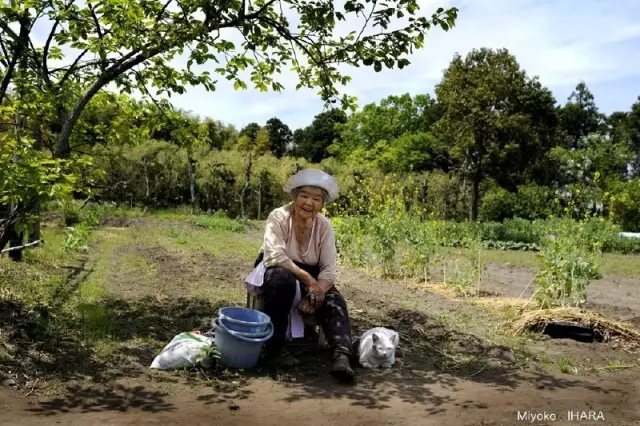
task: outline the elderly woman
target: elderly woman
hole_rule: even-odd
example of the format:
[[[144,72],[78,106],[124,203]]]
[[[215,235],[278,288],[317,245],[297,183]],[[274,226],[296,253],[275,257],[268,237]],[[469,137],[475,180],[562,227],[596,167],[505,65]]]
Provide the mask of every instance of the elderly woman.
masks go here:
[[[338,193],[338,186],[331,176],[319,170],[305,169],[291,177],[283,189],[292,196],[292,202],[272,211],[267,220],[262,250],[264,255],[263,260],[266,269],[262,289],[264,312],[270,316],[274,326],[274,335],[265,345],[266,357],[280,366],[287,367],[297,366],[300,362],[284,348],[291,307],[297,292],[302,298],[296,309],[304,314],[315,313],[319,318],[324,332],[333,351],[332,375],[340,380],[347,381],[353,379],[354,374],[349,361],[352,353],[350,321],[345,300],[335,287],[337,258],[333,231],[330,221],[319,212],[325,204],[335,199]]]

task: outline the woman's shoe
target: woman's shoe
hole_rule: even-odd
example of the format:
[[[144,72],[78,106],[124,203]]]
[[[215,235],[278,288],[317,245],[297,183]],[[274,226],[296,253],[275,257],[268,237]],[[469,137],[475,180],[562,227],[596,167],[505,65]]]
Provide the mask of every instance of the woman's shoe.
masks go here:
[[[347,383],[354,381],[355,374],[351,366],[349,357],[345,354],[340,353],[335,355],[330,373],[331,373],[333,377],[342,382]]]
[[[273,361],[276,366],[280,368],[287,369],[297,367],[301,365],[300,361],[291,354],[287,349],[283,349],[277,357]]]

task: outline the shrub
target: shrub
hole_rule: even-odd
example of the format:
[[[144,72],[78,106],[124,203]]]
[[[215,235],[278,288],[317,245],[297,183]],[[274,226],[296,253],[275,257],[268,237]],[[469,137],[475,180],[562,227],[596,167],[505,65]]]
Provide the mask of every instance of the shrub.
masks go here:
[[[613,185],[612,191],[614,195],[611,195],[609,199],[609,217],[615,223],[620,225],[625,231],[636,232],[640,232],[640,177],[627,182],[619,182]]]
[[[62,217],[64,222],[66,226],[73,226],[81,222],[82,218],[80,207],[74,200],[67,200],[62,203],[61,208]]]
[[[501,221],[508,218],[512,218],[516,211],[517,198],[516,195],[500,187],[495,187],[491,189],[483,196],[482,203],[479,210],[479,219],[482,221]]]
[[[534,279],[536,286],[535,299],[539,307],[544,309],[556,306],[581,306],[586,300],[586,288],[592,279],[600,277],[598,266],[594,259],[599,251],[599,244],[584,237],[585,233],[584,224],[577,222],[565,221],[550,234],[542,239],[542,250],[540,256],[542,264]]]
[[[516,206],[514,212],[515,216],[531,220],[536,219],[544,219],[555,214],[556,215],[560,213],[554,202],[555,194],[555,189],[531,184],[518,186]]]

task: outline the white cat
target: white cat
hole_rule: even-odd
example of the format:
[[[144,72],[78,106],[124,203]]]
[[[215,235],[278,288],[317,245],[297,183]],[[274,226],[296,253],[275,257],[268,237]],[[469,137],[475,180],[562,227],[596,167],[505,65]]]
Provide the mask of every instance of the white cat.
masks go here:
[[[395,363],[395,350],[399,342],[399,336],[397,332],[383,327],[375,327],[364,332],[360,339],[359,348],[359,361],[362,366],[366,368],[375,368],[380,367],[389,368]]]

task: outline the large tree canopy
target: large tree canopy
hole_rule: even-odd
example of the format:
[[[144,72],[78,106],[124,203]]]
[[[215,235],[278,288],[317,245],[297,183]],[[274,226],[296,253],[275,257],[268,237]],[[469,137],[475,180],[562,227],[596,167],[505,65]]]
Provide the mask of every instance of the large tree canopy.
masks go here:
[[[566,104],[559,111],[559,120],[561,129],[565,132],[567,140],[566,145],[570,148],[579,148],[583,147],[581,142],[583,138],[599,129],[604,120],[604,116],[599,112],[594,100],[594,97],[588,88],[585,82],[580,82],[576,87],[569,97]]]
[[[293,135],[293,154],[313,162],[319,162],[329,156],[327,149],[330,145],[339,139],[339,133],[338,126],[345,123],[347,119],[346,114],[341,109],[332,109],[321,113],[315,116],[313,122],[305,128],[296,130]]]
[[[271,151],[277,158],[281,158],[291,146],[293,139],[293,135],[289,127],[276,117],[273,117],[267,121],[266,126],[265,126],[268,131],[271,144]]]
[[[381,141],[388,141],[397,138],[406,133],[426,132],[437,119],[437,107],[434,99],[427,94],[411,97],[408,93],[398,96],[389,96],[381,100],[379,104],[372,103],[364,106],[362,110],[351,115],[346,123],[340,126],[341,138],[341,144],[334,149],[345,154],[358,147],[370,149]]]
[[[470,217],[475,220],[478,212],[479,184],[487,176],[496,177],[504,188],[512,189],[531,175],[531,166],[541,159],[553,141],[556,117],[554,106],[555,101],[548,89],[542,87],[537,78],[529,78],[511,54],[505,49],[493,50],[484,48],[470,52],[464,59],[456,55],[445,72],[442,81],[436,88],[437,101],[442,107],[442,117],[434,126],[437,134],[445,144],[451,147],[450,154],[458,163],[460,170],[470,178],[473,187]]]

